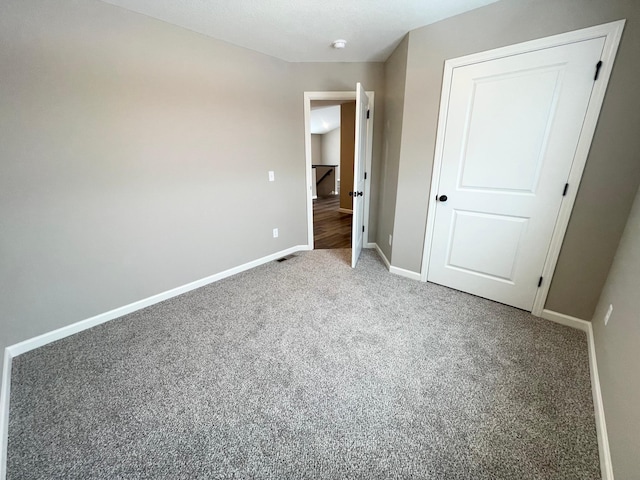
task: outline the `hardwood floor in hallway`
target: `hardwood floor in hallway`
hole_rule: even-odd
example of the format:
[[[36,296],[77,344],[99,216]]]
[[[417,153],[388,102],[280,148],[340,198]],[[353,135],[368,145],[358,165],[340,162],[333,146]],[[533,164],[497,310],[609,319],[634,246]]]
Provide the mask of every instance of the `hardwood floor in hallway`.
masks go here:
[[[318,249],[351,248],[352,216],[353,215],[339,212],[339,196],[320,197],[313,201],[314,248]]]

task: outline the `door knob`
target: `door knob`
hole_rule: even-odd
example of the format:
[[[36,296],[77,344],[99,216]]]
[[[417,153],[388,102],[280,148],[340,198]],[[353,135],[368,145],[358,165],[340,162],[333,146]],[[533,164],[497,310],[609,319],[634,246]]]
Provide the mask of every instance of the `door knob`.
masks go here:
[[[363,196],[363,192],[354,192],[354,196]]]
[[[438,197],[437,196],[437,200],[441,202],[445,202],[449,199],[448,198],[446,195],[442,195]]]
[[[353,193],[355,193],[351,191],[347,194],[349,194],[349,196],[353,196]]]

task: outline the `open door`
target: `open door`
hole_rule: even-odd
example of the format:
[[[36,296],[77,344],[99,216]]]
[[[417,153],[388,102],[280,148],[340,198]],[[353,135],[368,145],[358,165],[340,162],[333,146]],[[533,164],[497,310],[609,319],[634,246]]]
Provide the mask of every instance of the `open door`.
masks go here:
[[[354,165],[354,181],[352,194],[353,200],[352,235],[352,268],[355,268],[363,247],[364,239],[364,206],[365,174],[367,139],[368,98],[365,90],[360,83],[356,83],[356,90],[355,140]]]

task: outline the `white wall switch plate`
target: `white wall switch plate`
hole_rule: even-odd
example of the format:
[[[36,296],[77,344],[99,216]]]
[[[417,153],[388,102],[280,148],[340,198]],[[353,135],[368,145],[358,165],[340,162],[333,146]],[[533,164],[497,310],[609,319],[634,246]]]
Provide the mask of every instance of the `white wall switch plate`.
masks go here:
[[[272,182],[275,180],[275,175],[274,171],[269,171],[268,174],[269,181]]]
[[[392,236],[390,233],[388,241],[390,247],[392,244]]]
[[[278,228],[274,228],[273,231],[273,238],[278,238],[279,232],[278,233]]]

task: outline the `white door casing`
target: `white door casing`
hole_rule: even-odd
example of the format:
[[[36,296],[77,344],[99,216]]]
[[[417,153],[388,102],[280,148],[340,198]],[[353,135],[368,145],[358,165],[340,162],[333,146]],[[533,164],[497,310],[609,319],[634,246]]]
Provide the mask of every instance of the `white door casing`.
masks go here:
[[[319,92],[309,91],[304,93],[304,104],[305,144],[306,181],[307,197],[307,248],[311,251],[314,247],[313,220],[313,191],[310,124],[311,122],[311,101],[315,100],[330,101],[356,100],[356,91],[323,91]],[[365,171],[370,172],[372,163],[373,124],[375,105],[375,92],[367,90],[366,95],[368,99],[370,116],[367,124],[366,143],[366,154]],[[370,190],[371,174],[365,179],[364,200],[364,215],[363,219],[366,233],[369,230],[368,225],[370,205]],[[352,185],[341,185],[341,188],[346,188],[350,189]],[[369,247],[373,245],[366,244]]]
[[[448,61],[445,67],[441,110],[422,272],[422,278],[529,310],[541,309],[549,287],[538,289],[538,279],[554,268],[581,174],[624,21]],[[596,62],[604,60],[598,81],[594,83]],[[448,196],[447,202],[435,202],[436,194]],[[571,187],[566,198],[561,195],[567,181]]]
[[[354,157],[353,211],[352,224],[352,256],[351,267],[355,268],[364,244],[364,225],[365,201],[364,197],[365,193],[365,169],[367,154],[368,109],[369,105],[368,98],[361,84],[357,82],[356,87],[355,135]]]

